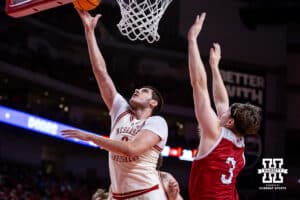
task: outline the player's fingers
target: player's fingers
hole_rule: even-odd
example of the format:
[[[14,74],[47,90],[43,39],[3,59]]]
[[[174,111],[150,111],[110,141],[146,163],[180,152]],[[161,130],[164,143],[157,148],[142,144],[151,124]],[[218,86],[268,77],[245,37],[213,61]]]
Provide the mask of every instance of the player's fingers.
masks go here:
[[[70,132],[61,132],[63,136],[64,135],[65,136],[70,135],[74,135],[74,133]]]
[[[73,136],[69,135],[64,135],[63,133],[63,137],[66,138],[75,138]]]
[[[102,15],[98,14],[93,18],[93,24],[95,27],[98,21],[101,16]]]
[[[62,133],[60,134],[64,135],[68,135],[72,133],[73,132],[71,132],[68,130],[64,130],[60,132]]]
[[[206,13],[204,11],[200,16],[200,18],[198,15],[199,19],[199,23],[203,24],[204,21],[206,17]]]
[[[82,12],[84,11],[77,8],[75,8],[75,9],[81,18],[83,18],[84,13]]]
[[[199,19],[199,15],[197,15],[195,19],[194,24],[198,24],[197,23]]]
[[[214,48],[212,46],[210,49],[210,56],[213,56],[214,52]]]
[[[218,52],[222,51],[221,50],[220,44],[218,43],[213,43],[214,49]]]
[[[64,130],[62,131],[61,132],[62,136],[65,137],[73,137],[77,134],[75,133],[71,130]]]
[[[80,8],[79,10],[76,6],[75,8],[76,12],[80,15],[81,15]]]
[[[98,22],[99,18],[103,17],[102,16],[101,14],[97,14],[95,17]]]
[[[65,129],[60,131],[63,133],[74,133],[78,131],[74,129],[73,129]]]

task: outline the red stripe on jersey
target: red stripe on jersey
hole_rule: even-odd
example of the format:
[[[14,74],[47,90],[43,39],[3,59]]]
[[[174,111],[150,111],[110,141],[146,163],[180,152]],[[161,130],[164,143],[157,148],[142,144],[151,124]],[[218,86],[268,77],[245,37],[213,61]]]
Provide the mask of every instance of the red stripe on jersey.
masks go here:
[[[159,189],[159,185],[154,185],[153,187],[145,189],[137,190],[129,192],[123,193],[116,193],[112,192],[112,194],[113,198],[117,199],[121,199],[121,200],[134,197],[139,196],[146,193],[150,192],[154,190]]]
[[[111,131],[115,128],[116,124],[120,121],[121,118],[125,116],[125,115],[129,113],[129,110],[127,110],[125,111],[118,116],[113,126],[112,127]]]
[[[130,122],[132,122],[134,118],[133,114],[131,112],[130,118]]]
[[[157,145],[156,145],[152,147],[154,148],[154,149],[160,152],[164,149],[161,148]]]

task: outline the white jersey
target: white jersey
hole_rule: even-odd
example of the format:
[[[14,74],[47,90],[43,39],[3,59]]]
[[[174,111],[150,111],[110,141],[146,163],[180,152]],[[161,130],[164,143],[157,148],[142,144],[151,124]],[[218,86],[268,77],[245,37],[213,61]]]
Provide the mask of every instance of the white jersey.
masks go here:
[[[156,166],[159,155],[165,146],[168,134],[168,129],[166,121],[161,116],[152,116],[144,120],[138,120],[131,113],[129,109],[129,105],[125,99],[119,94],[114,97],[112,108],[110,112],[111,118],[111,129],[110,138],[115,140],[124,141],[130,141],[140,130],[147,129],[158,135],[161,139],[159,143],[157,144],[150,150],[141,155],[135,156],[126,156],[110,152],[109,155],[109,164],[111,183],[113,198],[118,199],[165,199],[165,195],[161,186]],[[151,195],[148,198],[147,195]]]

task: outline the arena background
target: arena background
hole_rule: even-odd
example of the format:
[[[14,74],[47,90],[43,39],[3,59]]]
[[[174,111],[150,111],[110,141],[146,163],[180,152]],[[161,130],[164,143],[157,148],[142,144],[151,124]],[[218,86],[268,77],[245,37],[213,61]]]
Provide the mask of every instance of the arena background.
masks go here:
[[[197,13],[207,11],[207,19],[198,41],[206,66],[210,46],[215,41],[220,42],[222,49],[222,61],[220,65],[230,95],[231,101],[251,102],[262,107],[264,117],[263,126],[258,137],[247,138],[248,147],[246,151],[247,165],[239,177],[237,186],[241,200],[248,199],[270,199],[275,200],[300,199],[300,163],[298,152],[300,137],[300,36],[300,1],[292,0],[279,1],[263,0],[174,0],[163,17],[159,27],[160,41],[153,44],[142,42],[133,42],[120,35],[116,27],[120,17],[119,8],[113,0],[103,0],[102,4],[93,13],[102,13],[102,17],[96,31],[98,42],[106,60],[108,71],[122,95],[128,98],[134,89],[143,85],[154,85],[162,92],[166,103],[162,115],[167,119],[169,126],[169,137],[167,145],[172,149],[164,159],[163,170],[171,172],[179,182],[184,199],[188,199],[188,181],[191,162],[179,159],[183,149],[190,150],[197,148],[198,141],[197,126],[193,111],[192,92],[188,76],[186,34]],[[17,19],[7,16],[4,11],[5,2],[1,1],[0,26],[0,105],[103,135],[109,135],[110,121],[107,110],[102,101],[91,68],[81,22],[71,4],[62,6],[29,16]],[[105,188],[109,187],[109,179],[107,155],[105,151],[42,135],[37,132],[0,122],[0,192],[15,195],[22,192],[39,197],[69,199],[88,199],[98,187]],[[284,175],[285,190],[277,191],[273,190],[269,191],[258,189],[262,184],[262,177],[257,171],[262,168],[262,158],[283,158],[288,174]],[[261,84],[250,84],[249,79],[259,80]],[[241,78],[233,80],[232,76]]]

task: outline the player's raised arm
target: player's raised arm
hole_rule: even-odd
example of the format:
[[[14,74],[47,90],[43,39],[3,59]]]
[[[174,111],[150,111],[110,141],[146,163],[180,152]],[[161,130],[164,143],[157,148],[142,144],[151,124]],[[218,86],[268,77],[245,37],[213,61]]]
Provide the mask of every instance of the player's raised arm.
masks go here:
[[[212,48],[210,50],[210,55],[209,62],[211,67],[213,80],[213,93],[214,101],[216,108],[218,116],[219,117],[225,112],[229,109],[229,99],[227,91],[223,81],[221,75],[219,68],[219,64],[221,57],[221,48],[219,44],[218,43],[214,43]]]
[[[207,85],[207,77],[205,69],[202,61],[200,55],[197,42],[197,38],[202,28],[203,23],[207,14],[203,13],[202,12],[201,16],[197,16],[194,23],[191,27],[188,34],[188,49],[189,53],[188,57],[189,63],[189,68],[191,83],[193,90],[194,107],[197,120],[201,128],[203,133],[213,139],[217,138],[219,133],[219,128],[218,124],[219,120],[211,107],[209,95]]]
[[[100,90],[101,95],[105,103],[109,109],[110,111],[112,106],[113,100],[117,92],[115,86],[108,73],[107,70],[105,61],[97,44],[97,43],[94,30],[101,15],[97,15],[93,17],[86,11],[77,10],[82,21],[83,25],[85,29],[85,34],[87,42],[90,59],[92,66],[93,71],[97,81],[98,86]]]

